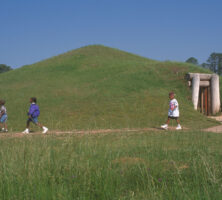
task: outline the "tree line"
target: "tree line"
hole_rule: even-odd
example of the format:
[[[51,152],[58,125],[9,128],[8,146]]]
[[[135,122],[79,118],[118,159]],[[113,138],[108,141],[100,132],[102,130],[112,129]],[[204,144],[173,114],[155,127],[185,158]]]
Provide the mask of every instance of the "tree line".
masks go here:
[[[0,64],[0,73],[2,73],[12,70],[12,68],[11,67],[4,64]]]
[[[193,65],[197,65],[210,70],[219,75],[222,75],[222,53],[217,53],[213,52],[215,53],[211,53],[209,57],[206,62],[205,62],[201,64],[198,63],[198,61],[195,57],[191,57],[186,60],[185,62],[195,64]]]

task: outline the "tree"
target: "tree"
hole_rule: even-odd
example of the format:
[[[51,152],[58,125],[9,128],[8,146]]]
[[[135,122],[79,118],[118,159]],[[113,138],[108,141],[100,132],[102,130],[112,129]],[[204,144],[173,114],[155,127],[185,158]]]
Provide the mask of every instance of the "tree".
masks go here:
[[[11,67],[4,64],[0,64],[0,73],[2,73],[12,70],[12,68]]]
[[[196,58],[192,57],[189,58],[184,62],[189,63],[196,65],[198,65],[198,60]]]
[[[207,65],[209,66],[209,69],[215,73],[220,74],[218,75],[222,75],[222,53],[215,53],[215,52],[211,54],[207,61]]]
[[[202,62],[201,67],[208,69],[209,69],[209,64],[205,63],[203,63]]]

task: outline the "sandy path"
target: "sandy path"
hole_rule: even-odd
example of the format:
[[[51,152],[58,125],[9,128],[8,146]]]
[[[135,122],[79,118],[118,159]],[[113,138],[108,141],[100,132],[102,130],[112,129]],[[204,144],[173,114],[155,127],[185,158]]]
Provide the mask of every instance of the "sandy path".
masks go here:
[[[219,126],[216,126],[204,129],[203,131],[217,133],[222,133],[222,125],[217,125]],[[209,116],[209,118],[213,119],[220,122],[221,124],[222,122],[222,115],[218,116]]]
[[[222,123],[222,115],[218,116],[211,116],[207,117],[213,119]]]
[[[204,129],[204,131],[208,132],[221,133],[222,133],[222,125],[217,125],[219,126],[216,126]]]
[[[121,129],[107,129],[89,130],[80,130],[66,131],[62,131],[54,130],[50,131],[46,134],[42,134],[41,132],[33,132],[29,134],[25,134],[17,132],[18,133],[0,133],[0,138],[3,137],[22,137],[26,136],[43,135],[54,135],[71,134],[83,135],[90,134],[94,134],[109,133],[113,133],[130,132],[141,132],[158,131],[167,132],[167,131],[162,129],[158,127],[159,128],[141,128],[127,129],[129,128]],[[174,131],[176,127],[169,127],[168,131]],[[187,130],[187,128],[183,128],[183,130]]]
[[[106,129],[88,130],[80,130],[64,131],[54,130],[50,131],[46,134],[42,134],[41,132],[33,132],[29,134],[24,134],[20,132],[8,133],[0,133],[0,138],[8,137],[17,138],[28,136],[43,135],[55,135],[74,134],[80,135],[93,134],[112,133],[131,132],[151,132],[149,131],[162,132],[175,131],[176,129],[176,127],[169,127],[168,131],[164,130],[159,127],[155,127],[153,128],[136,128],[128,129],[130,128],[118,129]],[[204,129],[202,131],[218,133],[222,133],[222,125],[217,125],[219,126],[216,126]],[[214,117],[209,117],[215,119],[221,122],[222,124],[222,116],[218,116]],[[189,130],[189,129],[185,127],[184,126],[182,130]]]

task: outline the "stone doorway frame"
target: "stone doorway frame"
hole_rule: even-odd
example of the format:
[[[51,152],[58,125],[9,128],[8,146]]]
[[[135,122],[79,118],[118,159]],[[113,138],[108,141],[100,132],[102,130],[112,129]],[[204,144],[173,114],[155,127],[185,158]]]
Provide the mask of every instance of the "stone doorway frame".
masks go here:
[[[220,112],[220,97],[219,80],[219,76],[216,74],[211,74],[193,73],[189,73],[186,76],[187,81],[188,79],[188,85],[192,87],[192,101],[194,106],[194,110],[197,110],[198,108],[198,104],[199,106],[201,101],[202,102],[201,105],[202,109],[201,109],[203,112],[203,102],[206,102],[205,105],[205,114],[209,115],[211,114],[215,115],[216,113]],[[208,93],[209,95],[207,99],[209,100],[206,100],[206,95],[204,100],[203,98],[202,100],[203,95],[204,94],[199,92],[203,90],[199,88],[208,88]]]

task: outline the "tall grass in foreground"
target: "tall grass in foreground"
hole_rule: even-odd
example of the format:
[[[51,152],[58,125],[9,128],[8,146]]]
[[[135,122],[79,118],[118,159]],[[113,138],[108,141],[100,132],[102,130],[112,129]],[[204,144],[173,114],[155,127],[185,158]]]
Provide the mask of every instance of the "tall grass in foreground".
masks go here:
[[[158,132],[109,134],[87,135],[83,136],[79,135],[45,136],[29,136],[21,138],[2,138],[0,141],[0,199],[39,199],[87,199],[91,200],[108,199],[128,199],[196,199],[221,199],[222,181],[222,152],[221,145],[222,135],[216,134],[190,131],[188,132]]]

